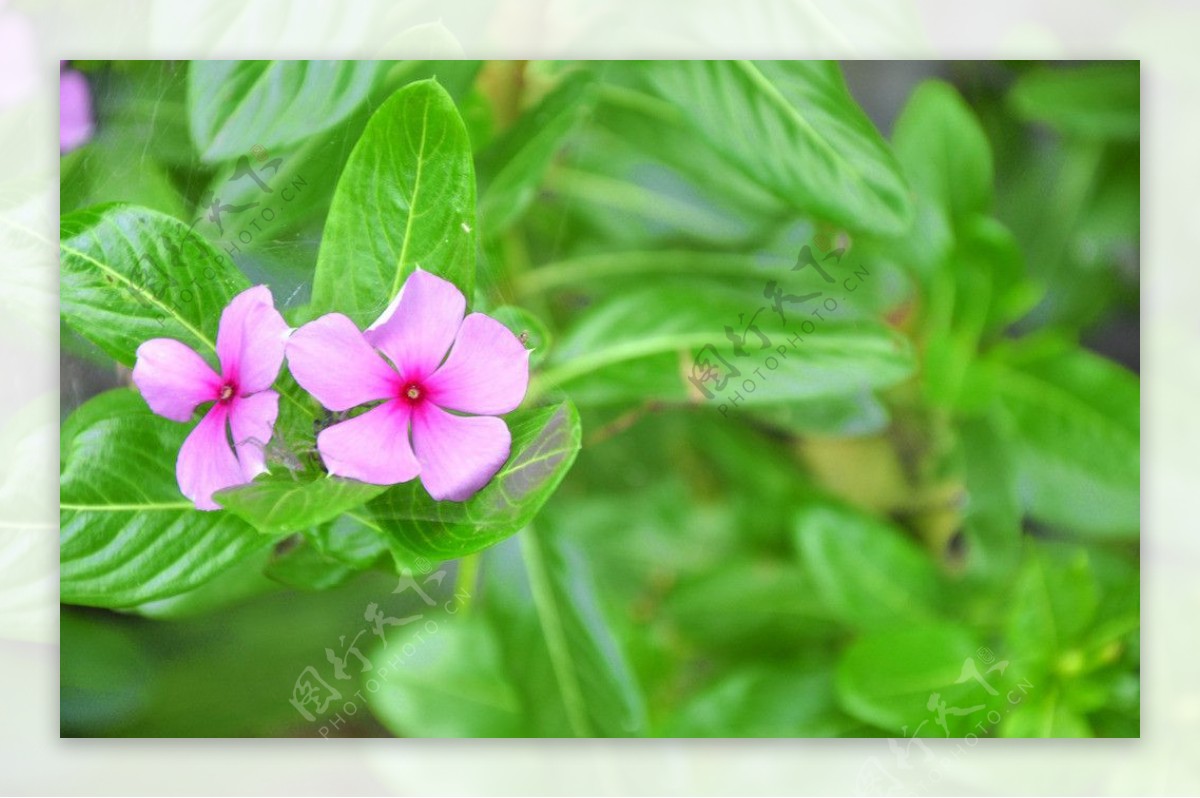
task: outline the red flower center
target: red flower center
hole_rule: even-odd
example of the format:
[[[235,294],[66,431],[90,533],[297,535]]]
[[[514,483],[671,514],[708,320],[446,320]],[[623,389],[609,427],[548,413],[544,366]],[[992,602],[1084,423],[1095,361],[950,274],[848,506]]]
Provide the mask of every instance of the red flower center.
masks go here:
[[[219,392],[218,401],[225,403],[229,402],[233,398],[236,393],[236,385],[231,382],[226,382],[221,387]]]
[[[417,404],[423,395],[423,387],[418,383],[413,382],[406,384],[401,392],[401,397],[405,399],[411,404]]]

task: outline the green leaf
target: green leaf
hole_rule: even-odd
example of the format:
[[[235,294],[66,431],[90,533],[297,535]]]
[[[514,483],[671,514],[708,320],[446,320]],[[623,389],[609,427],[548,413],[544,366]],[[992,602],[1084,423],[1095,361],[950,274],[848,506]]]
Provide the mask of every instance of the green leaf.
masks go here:
[[[613,297],[589,310],[561,339],[532,391],[544,390],[549,384],[563,387],[580,403],[601,404],[643,399],[683,402],[707,398],[730,413],[741,407],[850,395],[900,382],[915,367],[911,348],[904,337],[875,321],[837,321],[832,313],[819,320],[809,315],[820,299],[799,306],[783,305],[789,323],[782,325],[774,310],[729,288],[660,282],[655,285]],[[724,328],[745,336],[743,355],[738,355]],[[765,337],[761,338],[744,329],[752,317]],[[702,359],[716,370],[705,381]]]
[[[317,526],[361,505],[381,494],[387,488],[353,480],[327,476],[312,478],[287,473],[262,475],[250,484],[223,489],[213,496],[220,505],[265,533],[286,533]]]
[[[834,62],[657,61],[632,64],[635,81],[648,92],[677,106],[695,133],[713,149],[795,210],[853,230],[901,233],[913,216],[906,186],[888,147],[850,95]]]
[[[966,497],[964,532],[967,542],[967,567],[971,575],[991,584],[1007,584],[1007,578],[1015,569],[1019,560],[1022,535],[1020,502],[1017,497],[1015,468],[1009,442],[999,433],[994,424],[982,419],[970,419],[962,424],[959,435],[959,448],[963,460]]]
[[[1048,691],[1032,692],[1006,715],[999,731],[1001,736],[1008,738],[1090,738],[1094,735],[1086,720],[1065,705],[1060,689],[1050,687]]]
[[[895,528],[862,514],[829,505],[811,505],[797,514],[794,526],[796,543],[804,566],[822,602],[835,617],[862,629],[888,628],[936,618],[943,602],[943,577],[930,557]]]
[[[1056,658],[1067,652],[1094,618],[1098,602],[1097,587],[1086,550],[1076,547],[1060,550],[1042,546],[1031,540],[1027,545],[1020,573],[1014,587],[1006,625],[1008,648],[1015,662],[1026,672],[1034,666],[1042,668],[1054,665]]]
[[[474,295],[475,237],[475,180],[472,154],[467,132],[450,96],[434,80],[423,80],[400,89],[374,113],[349,158],[335,191],[324,232],[313,282],[312,313],[343,312],[362,327],[368,326],[388,305],[411,272],[418,267],[454,282],[468,299]]]
[[[192,61],[188,75],[188,105],[191,136],[204,161],[214,162],[248,156],[258,146],[269,151],[297,143],[336,124],[349,115],[365,100],[374,82],[380,63],[375,61],[208,61]]]
[[[945,625],[912,625],[895,629],[876,631],[862,637],[846,650],[838,667],[836,683],[838,699],[843,709],[854,717],[878,727],[890,735],[913,736],[962,736],[977,723],[985,720],[989,695],[976,680],[962,678],[966,662],[972,660],[979,644],[970,632],[960,627]],[[951,709],[972,710],[965,715],[945,714],[945,730],[938,723],[935,706],[941,702]]]
[[[985,134],[974,114],[954,88],[944,82],[931,80],[923,83],[914,91],[896,122],[893,140],[896,156],[914,190],[936,203],[950,221],[959,220],[976,213],[986,213],[991,205],[993,173],[991,149]]]
[[[1104,358],[1079,349],[1038,350],[1027,347],[993,363],[993,380],[1016,439],[1020,493],[1030,514],[1045,522],[1097,537],[1135,538],[1140,524],[1140,386],[1136,376]]]
[[[666,725],[662,735],[670,737],[766,738],[777,737],[838,737],[854,730],[857,724],[838,709],[834,696],[833,673],[824,662],[781,665],[759,663],[733,672],[713,683],[687,701]]]
[[[717,651],[737,656],[746,652],[761,654],[765,652],[790,653],[801,649],[815,639],[828,639],[839,634],[839,627],[815,595],[812,581],[801,568],[775,561],[745,558],[726,562],[723,567],[709,570],[680,584],[668,597],[664,609],[674,621],[680,636],[699,645],[707,652]]]
[[[374,674],[387,673],[387,677],[376,679],[379,689],[363,691],[376,717],[396,735],[411,737],[516,737],[527,733],[528,721],[502,662],[498,635],[481,617],[439,617],[430,622],[410,624],[390,633],[387,646],[378,646],[373,653]],[[402,666],[388,665],[394,657],[401,657]]]
[[[189,427],[155,416],[133,390],[114,390],[96,397],[75,411],[62,428],[60,487],[60,591],[62,602],[109,607],[126,607],[183,593],[202,584],[274,541],[228,513],[198,511],[178,490],[175,475],[175,458]]]
[[[536,198],[539,185],[560,149],[577,125],[590,113],[595,97],[594,81],[587,72],[575,72],[568,75],[534,107],[523,113],[512,127],[480,156],[480,178],[484,188],[479,207],[479,219],[485,236],[494,236],[504,231],[522,216]]]
[[[511,455],[507,463],[481,491],[465,502],[434,501],[417,480],[392,487],[368,505],[371,514],[382,528],[393,546],[404,555],[418,555],[436,559],[453,559],[482,550],[514,534],[529,523],[553,493],[571,466],[581,445],[581,431],[578,414],[570,400],[545,407],[514,413],[506,418],[512,437]]]
[[[232,297],[249,286],[245,278],[221,253],[177,220],[152,211],[125,205],[106,205],[69,214],[61,220],[61,314],[69,327],[94,343],[123,365],[133,365],[138,345],[151,338],[164,337],[178,339],[213,362],[217,327],[221,312]]]
[[[1140,64],[1136,61],[1122,61],[1071,68],[1044,68],[1031,71],[1021,76],[1012,89],[1008,100],[1018,115],[1028,120],[1044,122],[1066,135],[1089,139],[1137,140],[1140,134]]]

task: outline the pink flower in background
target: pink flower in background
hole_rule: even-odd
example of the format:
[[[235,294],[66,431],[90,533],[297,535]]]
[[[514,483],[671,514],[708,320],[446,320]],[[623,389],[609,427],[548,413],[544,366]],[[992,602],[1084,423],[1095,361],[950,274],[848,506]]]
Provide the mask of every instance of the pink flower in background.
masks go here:
[[[83,145],[91,138],[94,131],[94,122],[90,91],[87,80],[82,73],[65,67],[65,62],[59,62],[64,64],[60,69],[60,153],[66,153]]]
[[[196,352],[177,340],[164,338],[148,340],[139,347],[132,379],[155,414],[180,422],[189,421],[198,405],[208,402],[214,403],[184,442],[177,458],[176,473],[180,490],[202,510],[220,509],[211,497],[216,490],[248,482],[265,471],[265,448],[271,437],[278,412],[279,394],[270,389],[282,364],[288,325],[275,309],[269,288],[258,285],[235,296],[221,314],[216,345],[221,371],[218,375]]]
[[[464,317],[466,301],[454,284],[418,269],[409,277],[395,301],[364,334],[344,314],[328,314],[296,330],[287,343],[288,366],[298,382],[329,410],[342,411],[383,400],[368,411],[321,431],[316,442],[329,473],[374,484],[391,485],[419,477],[433,499],[463,501],[483,487],[508,459],[512,436],[500,415],[514,410],[524,398],[529,378],[529,353],[513,333],[496,320],[477,312]]]

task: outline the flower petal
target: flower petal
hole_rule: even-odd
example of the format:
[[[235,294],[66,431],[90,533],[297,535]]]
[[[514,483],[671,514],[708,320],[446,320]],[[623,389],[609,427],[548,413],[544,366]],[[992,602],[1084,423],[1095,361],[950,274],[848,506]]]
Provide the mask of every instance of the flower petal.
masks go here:
[[[513,411],[524,398],[529,383],[529,352],[515,335],[501,323],[483,314],[473,313],[466,317],[459,330],[457,338],[446,361],[424,384],[431,401],[438,406],[462,412],[485,415],[497,415]]]
[[[245,479],[241,468],[228,441],[227,429],[228,405],[218,404],[213,406],[183,443],[178,456],[176,470],[180,491],[201,510],[215,510],[221,508],[212,500],[212,493],[223,488],[244,483]]]
[[[279,396],[277,392],[268,390],[234,400],[229,415],[230,428],[235,449],[245,480],[250,481],[258,475],[266,472],[265,459],[266,448],[273,434],[273,428],[278,415]]]
[[[395,397],[400,389],[400,377],[370,345],[352,321],[342,314],[328,314],[300,328],[291,335],[287,345],[289,369],[300,385],[329,410],[343,411],[371,401]]]
[[[197,353],[182,343],[173,339],[158,338],[146,341],[138,347],[132,379],[153,412],[161,416],[177,421],[188,421],[200,403],[217,400],[222,380]]]
[[[88,141],[94,132],[94,120],[90,91],[86,77],[76,70],[67,69],[60,72],[60,151],[64,153],[75,149]]]
[[[418,268],[409,276],[396,299],[366,333],[371,344],[385,353],[406,381],[420,381],[432,374],[446,355],[462,322],[466,304],[462,293],[451,283]]]
[[[222,313],[218,330],[216,348],[224,376],[235,381],[241,395],[248,395],[269,388],[277,376],[284,357],[284,349],[289,329],[287,324],[275,308],[270,290],[261,285],[246,290],[234,297]]]
[[[465,501],[479,491],[498,471],[508,459],[511,445],[511,435],[505,423],[499,418],[483,416],[468,417],[452,415],[428,401],[418,406],[413,415],[413,444],[420,466],[421,482],[435,500]]]
[[[409,444],[409,427],[410,405],[398,400],[391,400],[360,415],[325,429],[317,436],[317,447],[330,474],[379,485],[390,485],[409,481],[421,470]]]

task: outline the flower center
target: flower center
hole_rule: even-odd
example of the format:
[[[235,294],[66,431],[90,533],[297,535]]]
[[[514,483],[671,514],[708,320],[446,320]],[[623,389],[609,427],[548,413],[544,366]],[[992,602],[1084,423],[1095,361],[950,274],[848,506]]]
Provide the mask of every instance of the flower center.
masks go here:
[[[219,401],[226,402],[232,398],[235,392],[235,386],[231,383],[225,383],[221,388],[219,392]]]
[[[421,390],[420,386],[414,383],[407,386],[404,392],[405,396],[411,401],[415,401],[419,399],[421,395]]]

